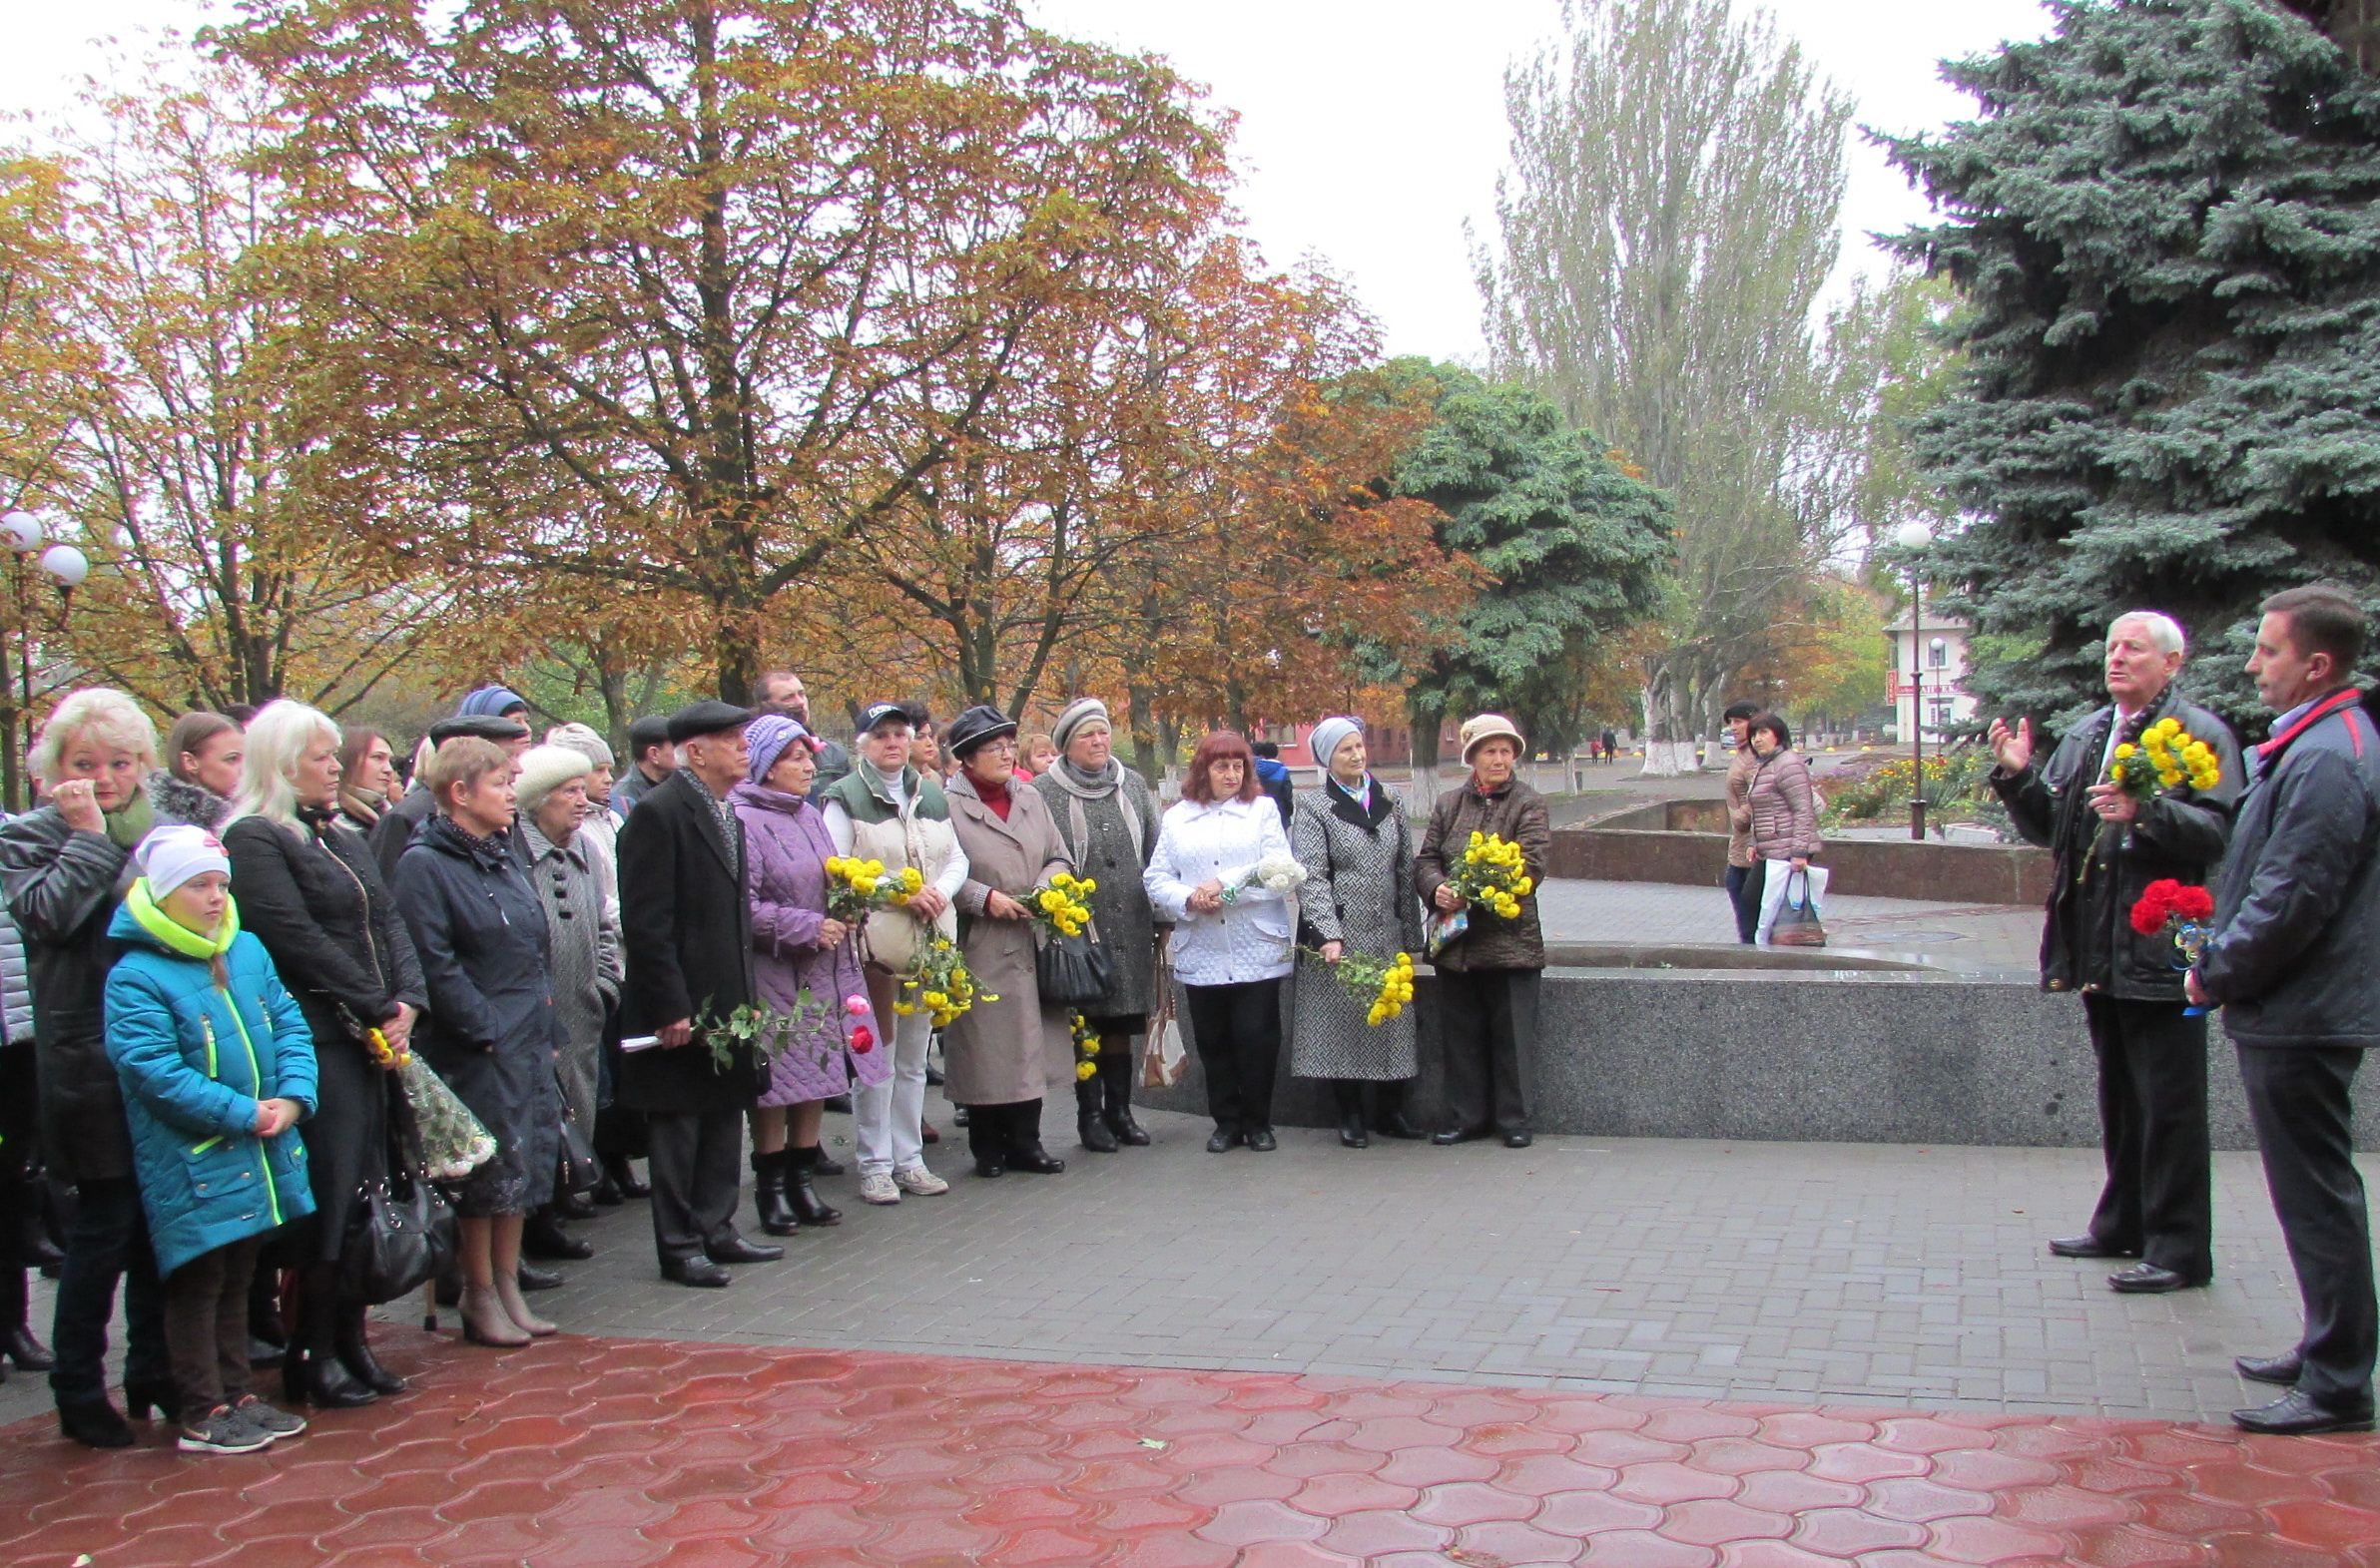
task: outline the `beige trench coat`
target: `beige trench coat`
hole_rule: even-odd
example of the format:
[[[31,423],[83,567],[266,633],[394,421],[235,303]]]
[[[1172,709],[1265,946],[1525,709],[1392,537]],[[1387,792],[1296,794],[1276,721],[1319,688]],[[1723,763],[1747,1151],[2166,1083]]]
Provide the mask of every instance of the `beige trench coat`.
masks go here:
[[[1040,1006],[1035,977],[1035,926],[1028,921],[990,919],[984,912],[987,894],[995,889],[1019,901],[1055,873],[1072,867],[1048,805],[1035,788],[1010,782],[1010,814],[1004,823],[983,802],[963,771],[946,788],[952,824],[970,867],[955,901],[963,917],[959,945],[979,990],[997,995],[997,1002],[980,1001],[942,1032],[947,1099],[957,1105],[1001,1105],[1040,1099],[1053,1088],[1073,1082],[1068,1010]]]

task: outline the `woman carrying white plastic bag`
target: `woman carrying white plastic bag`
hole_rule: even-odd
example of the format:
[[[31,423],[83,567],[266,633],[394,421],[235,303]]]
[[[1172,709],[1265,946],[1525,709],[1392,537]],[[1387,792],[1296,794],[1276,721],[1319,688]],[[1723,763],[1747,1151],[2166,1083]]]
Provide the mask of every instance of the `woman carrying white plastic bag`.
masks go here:
[[[1810,863],[1824,848],[1816,817],[1816,800],[1806,759],[1792,750],[1790,732],[1782,718],[1765,712],[1751,720],[1748,742],[1758,762],[1747,795],[1753,818],[1753,848],[1765,871],[1756,941],[1770,944],[1781,914],[1787,908],[1788,882],[1796,909],[1806,903],[1813,922],[1822,904],[1827,872]]]

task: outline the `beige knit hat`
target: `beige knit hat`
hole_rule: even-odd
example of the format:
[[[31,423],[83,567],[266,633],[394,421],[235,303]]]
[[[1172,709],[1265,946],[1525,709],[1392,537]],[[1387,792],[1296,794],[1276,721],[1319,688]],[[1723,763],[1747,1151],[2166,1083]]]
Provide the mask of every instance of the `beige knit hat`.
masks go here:
[[[1525,739],[1509,719],[1497,714],[1484,713],[1467,720],[1460,729],[1463,761],[1469,766],[1478,747],[1489,739],[1500,738],[1509,739],[1518,754],[1526,755]]]
[[[531,749],[521,757],[516,784],[516,809],[523,818],[533,815],[548,794],[572,781],[589,777],[593,766],[585,754],[568,746],[546,745]]]

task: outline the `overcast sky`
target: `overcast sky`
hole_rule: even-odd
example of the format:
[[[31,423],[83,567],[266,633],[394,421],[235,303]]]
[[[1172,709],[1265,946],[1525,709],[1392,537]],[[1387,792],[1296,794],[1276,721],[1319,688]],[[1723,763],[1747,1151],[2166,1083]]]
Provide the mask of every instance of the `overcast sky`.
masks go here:
[[[1118,47],[1162,54],[1238,115],[1239,207],[1266,254],[1283,265],[1312,254],[1346,276],[1383,324],[1390,352],[1461,358],[1480,352],[1479,302],[1463,225],[1492,238],[1494,180],[1505,159],[1502,71],[1560,28],[1559,0],[1022,0],[1044,26]],[[1939,81],[1935,63],[2047,30],[2038,0],[1772,0],[1767,7],[1828,76],[1857,99],[1857,120],[1899,134],[1966,117],[1973,105]],[[12,7],[10,49],[0,53],[0,103],[36,113],[55,112],[110,53],[94,39],[160,28],[193,29],[209,11],[203,0],[31,0]],[[1925,203],[1864,143],[1852,147],[1845,216],[1847,251],[1838,278],[1885,264],[1860,237],[1924,220]]]

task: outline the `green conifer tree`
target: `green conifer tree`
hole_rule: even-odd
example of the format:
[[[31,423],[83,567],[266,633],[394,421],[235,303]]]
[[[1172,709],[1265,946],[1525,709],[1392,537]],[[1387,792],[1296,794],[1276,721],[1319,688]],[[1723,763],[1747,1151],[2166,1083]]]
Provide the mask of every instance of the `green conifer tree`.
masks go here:
[[[1994,711],[2068,715],[2099,701],[2099,642],[2112,615],[2141,604],[2167,610],[2190,630],[2201,661],[2192,684],[2244,720],[2254,707],[2233,673],[2259,597],[2287,583],[2325,577],[2372,587],[2380,545],[2380,90],[2330,38],[2263,0],[2057,0],[2053,35],[1945,68],[1984,113],[1937,136],[1885,140],[1893,160],[1924,185],[1946,221],[1898,238],[1901,253],[1956,280],[1970,304],[1949,329],[1970,360],[1957,392],[1917,425],[1918,453],[1973,523],[1935,546],[1942,578],[1987,638],[2042,639],[2038,657],[1981,665],[1973,683]]]

